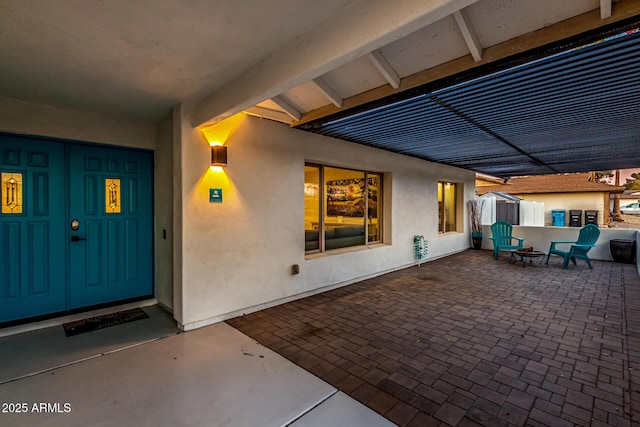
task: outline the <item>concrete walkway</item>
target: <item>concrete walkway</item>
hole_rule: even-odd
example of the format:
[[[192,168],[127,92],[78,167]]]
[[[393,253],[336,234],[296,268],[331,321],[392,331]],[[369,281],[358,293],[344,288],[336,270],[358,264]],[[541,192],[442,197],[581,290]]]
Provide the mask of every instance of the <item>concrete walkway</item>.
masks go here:
[[[640,280],[635,265],[595,261],[593,271],[580,261],[568,270],[561,269],[561,259],[552,257],[549,266],[510,264],[506,253],[496,262],[489,251],[469,251],[369,280],[231,320],[227,322],[397,424],[412,426],[450,425],[515,426],[630,426],[640,420]]]
[[[178,333],[169,315],[156,307],[146,307],[149,318],[67,338],[60,326],[0,338],[0,427],[33,426],[172,426],[283,426],[306,427],[334,425],[372,427],[390,427],[392,423],[340,391],[224,323],[185,333]]]

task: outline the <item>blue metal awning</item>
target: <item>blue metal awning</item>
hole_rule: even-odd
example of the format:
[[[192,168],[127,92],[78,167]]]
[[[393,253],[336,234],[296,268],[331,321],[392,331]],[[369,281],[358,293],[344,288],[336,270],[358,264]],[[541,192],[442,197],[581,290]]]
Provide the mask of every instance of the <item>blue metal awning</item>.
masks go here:
[[[640,167],[640,31],[568,51],[506,70],[318,125],[308,130],[328,136],[501,177]]]

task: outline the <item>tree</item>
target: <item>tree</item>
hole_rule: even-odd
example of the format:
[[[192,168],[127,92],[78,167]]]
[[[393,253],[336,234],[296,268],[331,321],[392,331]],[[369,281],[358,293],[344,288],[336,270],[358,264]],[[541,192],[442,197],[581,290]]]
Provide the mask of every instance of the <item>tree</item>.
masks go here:
[[[602,171],[595,171],[595,180],[596,182],[605,183],[609,183],[610,178],[613,178],[614,176],[613,170],[606,170]]]
[[[631,173],[631,178],[627,178],[625,183],[624,186],[627,190],[640,190],[640,173]]]

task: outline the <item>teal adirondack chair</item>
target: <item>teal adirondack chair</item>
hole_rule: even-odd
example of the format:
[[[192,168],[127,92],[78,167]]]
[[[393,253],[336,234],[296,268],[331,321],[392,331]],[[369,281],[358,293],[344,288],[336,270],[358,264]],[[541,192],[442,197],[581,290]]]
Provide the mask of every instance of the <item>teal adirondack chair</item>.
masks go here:
[[[494,251],[494,258],[499,260],[499,252],[505,250],[513,250],[522,249],[523,247],[524,238],[514,237],[512,235],[512,225],[504,221],[499,221],[491,225],[492,235],[489,239],[493,241]],[[517,244],[512,244],[515,239]]]
[[[550,255],[553,254],[561,256],[564,258],[563,269],[567,269],[570,259],[576,266],[576,257],[585,260],[589,267],[592,268],[589,257],[587,255],[588,251],[594,246],[600,235],[600,231],[598,227],[592,223],[580,229],[579,235],[577,241],[552,241],[547,258],[546,263],[548,264]],[[559,244],[571,244],[569,251],[561,250],[555,247]]]

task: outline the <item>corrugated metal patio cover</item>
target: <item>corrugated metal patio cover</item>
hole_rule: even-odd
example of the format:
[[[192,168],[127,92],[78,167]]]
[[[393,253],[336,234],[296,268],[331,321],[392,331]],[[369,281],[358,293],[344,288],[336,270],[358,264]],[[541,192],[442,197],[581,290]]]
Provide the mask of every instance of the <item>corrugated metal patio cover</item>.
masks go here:
[[[638,167],[640,162],[640,33],[636,31],[483,77],[319,125],[309,130],[328,136],[502,177]]]

